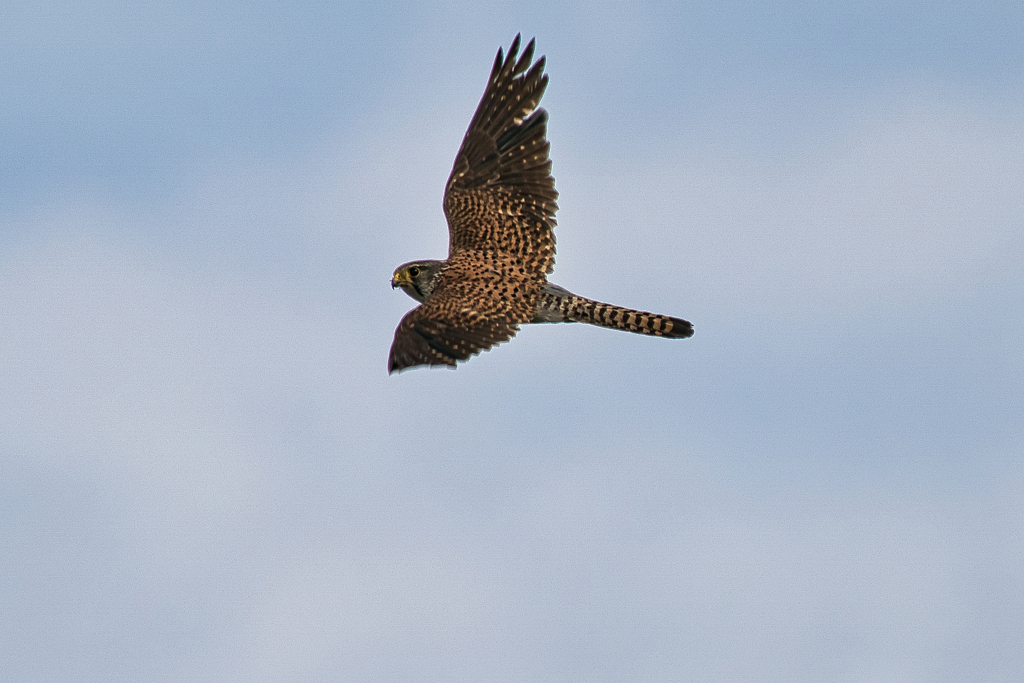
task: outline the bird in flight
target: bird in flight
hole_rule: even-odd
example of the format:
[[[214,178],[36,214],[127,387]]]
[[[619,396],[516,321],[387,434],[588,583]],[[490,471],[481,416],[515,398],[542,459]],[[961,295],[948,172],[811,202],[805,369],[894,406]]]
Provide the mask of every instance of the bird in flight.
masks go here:
[[[484,93],[463,140],[444,192],[444,210],[450,231],[448,259],[415,261],[398,266],[392,277],[392,288],[399,287],[421,304],[404,316],[397,328],[389,357],[389,373],[423,365],[453,365],[514,337],[521,324],[547,322],[580,322],[643,334],[673,338],[688,338],[694,333],[690,321],[606,304],[576,295],[546,280],[554,265],[556,198],[546,135],[547,112],[538,106],[547,85],[544,56],[533,62],[534,40],[529,42],[519,57],[520,35],[516,35],[505,58],[499,49]]]

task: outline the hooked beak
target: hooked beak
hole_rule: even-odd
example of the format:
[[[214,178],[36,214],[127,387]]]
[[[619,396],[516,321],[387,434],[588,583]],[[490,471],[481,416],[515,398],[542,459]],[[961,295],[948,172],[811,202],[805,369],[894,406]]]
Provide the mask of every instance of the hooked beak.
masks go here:
[[[399,272],[394,274],[391,280],[391,285],[393,289],[408,283],[409,282],[402,272]]]

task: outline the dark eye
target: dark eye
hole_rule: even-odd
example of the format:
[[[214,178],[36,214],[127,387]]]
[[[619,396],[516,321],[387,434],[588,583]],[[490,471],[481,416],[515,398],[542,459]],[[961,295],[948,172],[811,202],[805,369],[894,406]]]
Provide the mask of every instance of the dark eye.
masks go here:
[[[418,276],[420,271],[419,267],[413,266],[411,267],[410,267],[408,271],[410,276],[414,278]]]

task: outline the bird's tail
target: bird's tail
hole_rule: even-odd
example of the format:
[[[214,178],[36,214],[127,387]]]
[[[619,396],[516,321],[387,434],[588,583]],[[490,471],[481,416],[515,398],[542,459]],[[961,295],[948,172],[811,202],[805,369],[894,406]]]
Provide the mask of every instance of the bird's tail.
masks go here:
[[[693,335],[694,330],[691,323],[683,319],[616,306],[595,301],[574,294],[556,285],[548,284],[540,295],[534,322],[581,322],[636,333],[673,338],[687,338]]]

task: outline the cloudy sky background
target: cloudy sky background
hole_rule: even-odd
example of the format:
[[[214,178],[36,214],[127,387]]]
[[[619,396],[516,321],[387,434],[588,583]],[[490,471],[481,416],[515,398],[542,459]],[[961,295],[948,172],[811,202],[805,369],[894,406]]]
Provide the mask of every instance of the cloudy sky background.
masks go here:
[[[520,3],[2,3],[0,12],[0,679],[15,681],[706,681],[851,682],[1018,681],[1024,674],[1024,8],[1018,2],[868,2]],[[497,50],[520,31],[548,56],[550,135],[560,204],[555,282],[588,296],[692,319],[697,334],[688,341],[650,339],[582,326],[536,326],[458,369],[385,373],[393,326],[414,303],[387,285],[396,264],[447,253],[440,192]]]

